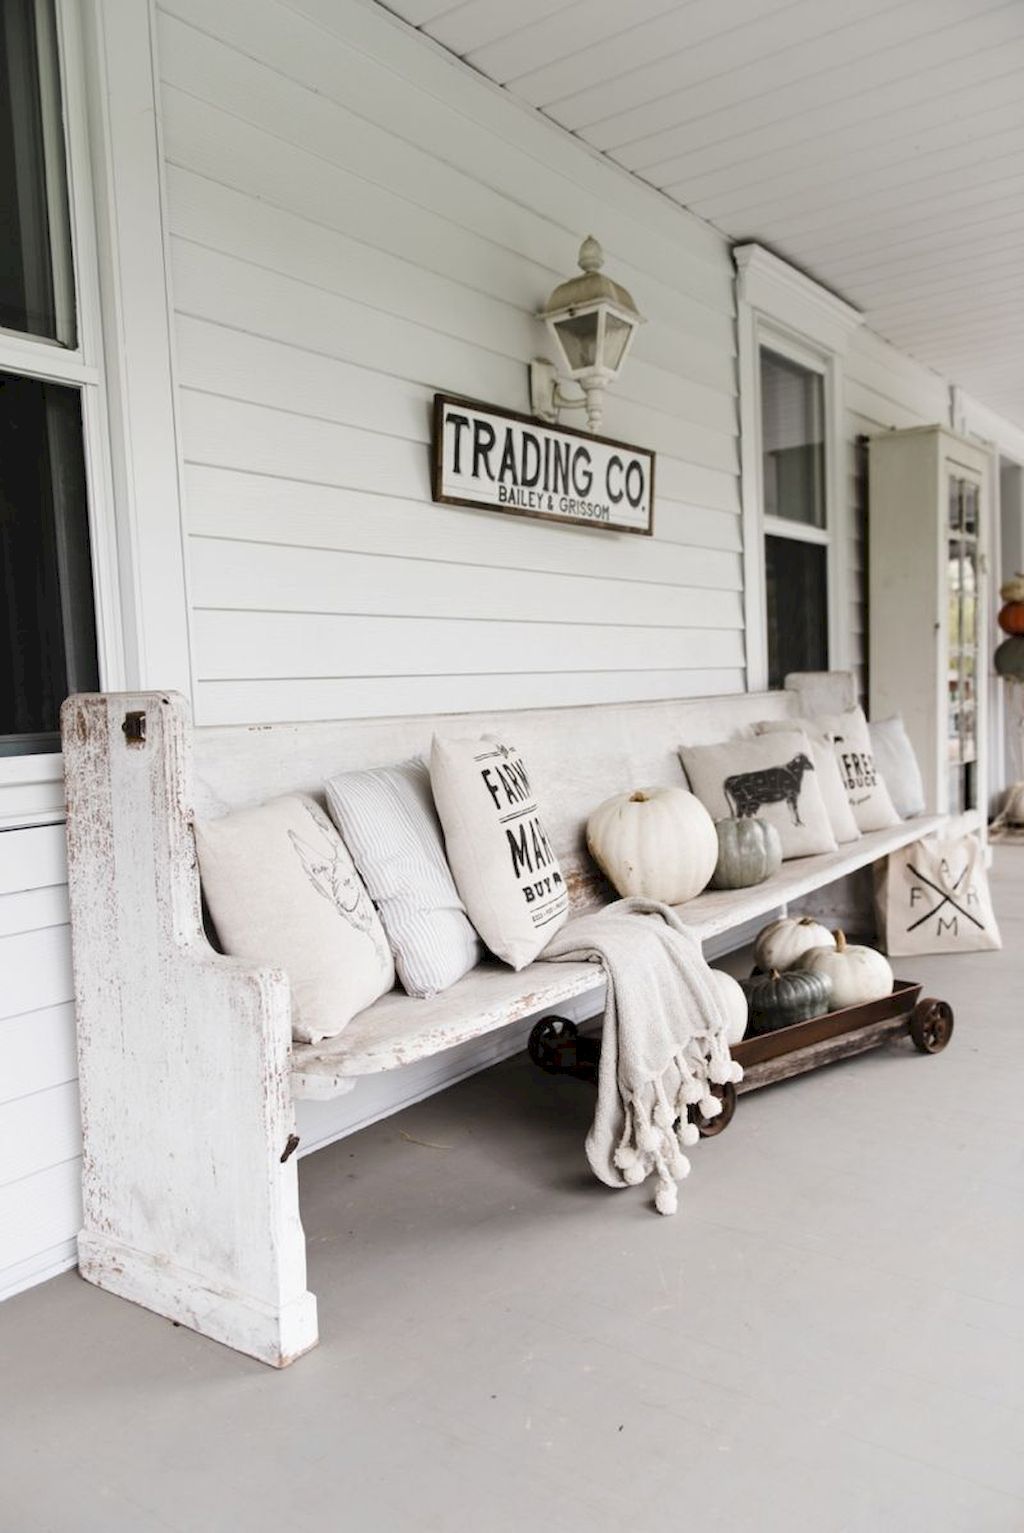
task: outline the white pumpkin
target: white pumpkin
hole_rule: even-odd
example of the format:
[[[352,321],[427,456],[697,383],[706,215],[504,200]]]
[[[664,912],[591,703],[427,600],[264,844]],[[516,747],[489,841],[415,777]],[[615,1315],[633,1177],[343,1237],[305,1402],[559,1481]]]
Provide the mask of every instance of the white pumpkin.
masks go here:
[[[891,994],[893,986],[893,972],[886,958],[878,951],[869,947],[847,944],[843,931],[835,931],[833,943],[808,950],[799,962],[799,968],[827,977],[832,983],[831,1009],[836,1010],[880,999]]]
[[[1024,601],[1024,573],[1019,572],[1013,576],[1000,587],[1000,595],[1003,602],[1011,602]]]
[[[796,966],[805,952],[820,946],[835,946],[830,930],[809,916],[798,917],[783,917],[769,924],[759,934],[754,945],[754,961],[756,967],[767,972],[774,970],[783,972]]]
[[[715,869],[718,855],[718,839],[711,815],[695,795],[676,787],[652,787],[617,796],[604,802],[591,814],[587,827],[587,843],[593,857],[621,896],[643,896],[678,906],[704,890]]]
[[[748,1003],[746,994],[737,980],[725,971],[711,968],[710,972],[714,980],[727,1018],[727,1023],[724,1032],[725,1040],[730,1047],[741,1041],[745,1034],[748,1020]]]
[[[1007,791],[1007,795],[1000,818],[1006,823],[1015,827],[1024,826],[1024,781],[1014,783]]]

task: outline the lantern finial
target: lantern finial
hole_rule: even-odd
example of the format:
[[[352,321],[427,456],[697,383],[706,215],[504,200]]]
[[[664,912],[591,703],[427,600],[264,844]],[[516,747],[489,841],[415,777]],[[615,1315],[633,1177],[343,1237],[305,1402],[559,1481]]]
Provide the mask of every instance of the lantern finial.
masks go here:
[[[589,234],[581,244],[578,256],[578,264],[583,271],[588,273],[599,271],[603,265],[605,259],[603,249],[598,240]]]

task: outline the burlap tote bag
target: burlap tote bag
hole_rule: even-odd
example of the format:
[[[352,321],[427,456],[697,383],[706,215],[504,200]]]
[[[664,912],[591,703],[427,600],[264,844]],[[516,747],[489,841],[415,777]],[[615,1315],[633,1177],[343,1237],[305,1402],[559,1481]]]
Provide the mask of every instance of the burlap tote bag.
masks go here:
[[[992,907],[982,850],[977,837],[970,835],[951,838],[928,838],[892,853],[875,868],[875,899],[878,937],[891,957],[998,950],[1002,944]]]

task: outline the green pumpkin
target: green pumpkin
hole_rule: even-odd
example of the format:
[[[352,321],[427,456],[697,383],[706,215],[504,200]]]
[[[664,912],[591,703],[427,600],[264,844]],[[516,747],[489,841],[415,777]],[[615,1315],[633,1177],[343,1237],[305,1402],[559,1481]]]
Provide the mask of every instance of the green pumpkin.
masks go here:
[[[753,817],[725,818],[716,822],[715,828],[718,836],[718,861],[709,887],[720,889],[736,889],[750,887],[761,883],[778,872],[782,862],[782,845],[777,829],[769,822]]]
[[[995,668],[1000,675],[1015,680],[1024,680],[1024,636],[1016,635],[1005,639],[997,648],[994,655]]]
[[[798,970],[783,972],[773,970],[768,974],[756,974],[743,983],[749,1005],[749,1031],[754,1034],[772,1031],[825,1014],[829,1009],[832,982],[824,975]]]

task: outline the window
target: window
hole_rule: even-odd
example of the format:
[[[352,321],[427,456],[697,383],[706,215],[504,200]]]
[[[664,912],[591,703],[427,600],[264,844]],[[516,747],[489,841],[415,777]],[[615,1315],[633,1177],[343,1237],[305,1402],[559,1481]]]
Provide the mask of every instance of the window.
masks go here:
[[[825,384],[824,374],[763,343],[759,352],[760,447],[765,570],[768,682],[771,688],[781,687],[788,672],[829,668],[828,619],[828,525],[826,485]]]
[[[90,385],[99,384],[98,372],[85,366],[79,336],[55,0],[4,0],[0,10],[0,586],[0,757],[59,750],[58,711],[67,692],[99,685],[86,467],[84,414]]]
[[[56,733],[60,704],[70,691],[95,690],[98,685],[96,643],[79,390],[67,386],[0,372],[0,567],[5,595],[0,622],[0,641],[9,662],[0,669],[0,754],[39,753],[59,748]]]
[[[747,686],[752,691],[781,686],[790,671],[856,667],[860,658],[850,581],[847,491],[843,454],[844,356],[862,316],[848,303],[755,241],[732,248],[737,277],[737,325],[740,389],[740,445]]]

